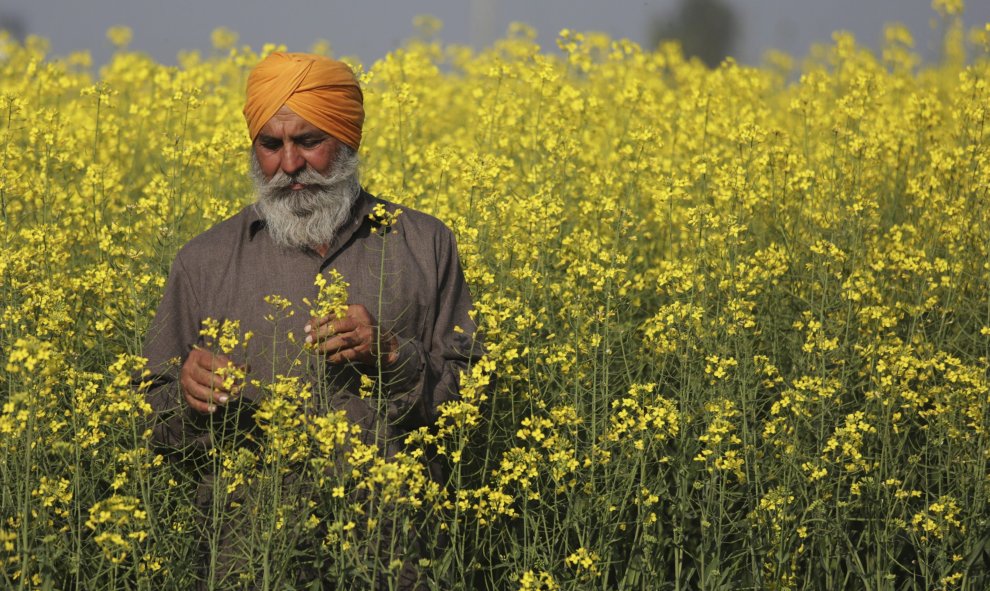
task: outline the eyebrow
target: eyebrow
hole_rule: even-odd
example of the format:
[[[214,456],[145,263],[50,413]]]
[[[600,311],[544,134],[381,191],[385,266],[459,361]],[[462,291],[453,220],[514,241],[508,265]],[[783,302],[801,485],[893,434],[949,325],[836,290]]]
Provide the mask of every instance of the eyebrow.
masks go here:
[[[296,135],[291,137],[292,140],[297,143],[309,140],[319,140],[324,139],[329,135],[324,132],[320,131],[311,131]]]

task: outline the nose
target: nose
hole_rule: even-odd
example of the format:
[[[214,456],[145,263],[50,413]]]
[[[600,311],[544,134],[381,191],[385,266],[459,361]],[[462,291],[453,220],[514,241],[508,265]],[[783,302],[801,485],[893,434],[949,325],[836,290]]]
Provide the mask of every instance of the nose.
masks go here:
[[[287,143],[283,148],[283,152],[281,160],[281,170],[288,175],[293,175],[299,172],[304,168],[306,164],[305,160],[297,147],[291,143]]]

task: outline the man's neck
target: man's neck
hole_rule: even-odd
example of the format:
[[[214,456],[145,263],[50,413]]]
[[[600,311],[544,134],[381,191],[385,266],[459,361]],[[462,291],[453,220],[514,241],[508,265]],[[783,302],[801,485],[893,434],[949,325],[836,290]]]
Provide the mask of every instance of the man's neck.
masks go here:
[[[325,258],[327,256],[329,249],[329,243],[323,243],[325,244],[316,245],[311,247],[314,251],[318,253],[321,257]]]

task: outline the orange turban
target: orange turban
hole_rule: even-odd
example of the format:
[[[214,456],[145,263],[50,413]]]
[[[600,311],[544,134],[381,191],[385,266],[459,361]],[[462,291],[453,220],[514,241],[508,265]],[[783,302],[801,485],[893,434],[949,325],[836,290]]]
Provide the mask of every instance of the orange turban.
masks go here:
[[[252,141],[272,116],[284,105],[307,121],[356,150],[360,144],[364,117],[363,95],[351,69],[344,63],[314,54],[276,52],[269,55],[252,70],[248,78],[244,112]]]

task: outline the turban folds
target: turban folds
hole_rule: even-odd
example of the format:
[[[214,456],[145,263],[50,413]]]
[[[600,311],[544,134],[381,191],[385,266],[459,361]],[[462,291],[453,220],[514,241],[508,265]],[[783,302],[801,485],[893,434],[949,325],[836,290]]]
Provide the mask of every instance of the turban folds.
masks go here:
[[[310,123],[357,150],[360,144],[364,117],[363,95],[351,69],[344,63],[314,54],[276,52],[269,55],[252,70],[248,78],[244,112],[252,141],[272,116],[284,105]]]

